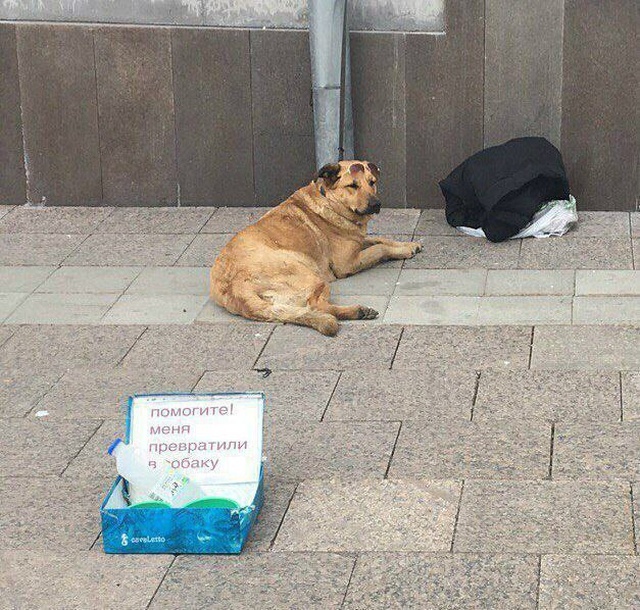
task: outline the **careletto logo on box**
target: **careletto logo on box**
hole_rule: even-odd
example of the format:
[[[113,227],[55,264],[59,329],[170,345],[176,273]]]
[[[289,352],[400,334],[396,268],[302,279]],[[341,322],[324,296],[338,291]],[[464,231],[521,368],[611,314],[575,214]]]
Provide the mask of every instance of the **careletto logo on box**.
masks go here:
[[[135,544],[164,543],[165,543],[165,537],[159,536],[153,536],[133,537],[129,538],[129,537],[125,532],[121,536],[121,546],[127,546],[130,544],[128,543]]]

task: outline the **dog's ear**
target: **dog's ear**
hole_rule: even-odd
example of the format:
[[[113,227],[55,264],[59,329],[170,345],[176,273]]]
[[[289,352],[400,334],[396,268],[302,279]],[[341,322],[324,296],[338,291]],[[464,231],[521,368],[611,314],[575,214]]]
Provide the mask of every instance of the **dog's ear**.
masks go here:
[[[325,164],[319,171],[317,175],[317,179],[322,179],[328,186],[332,186],[338,180],[340,171],[341,168],[339,164]]]

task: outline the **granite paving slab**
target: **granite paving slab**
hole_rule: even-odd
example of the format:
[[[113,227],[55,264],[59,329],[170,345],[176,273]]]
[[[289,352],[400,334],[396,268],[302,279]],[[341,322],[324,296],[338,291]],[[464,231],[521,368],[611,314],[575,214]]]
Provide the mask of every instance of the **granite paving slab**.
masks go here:
[[[520,248],[519,240],[496,243],[492,243],[485,239],[469,237],[461,238],[454,236],[429,236],[428,240],[423,238],[423,250],[413,258],[405,261],[404,268],[445,269],[471,269],[475,268],[490,269],[505,269],[517,267]]]
[[[542,557],[540,578],[539,605],[540,610],[552,610],[559,608],[582,610],[601,608],[631,609],[640,607],[640,557],[606,556],[573,556],[547,555]]]
[[[392,421],[416,419],[433,421],[468,420],[470,417],[476,383],[476,374],[472,371],[453,371],[444,373],[427,369],[423,371],[395,370],[389,371],[381,371],[361,372],[353,369],[343,372],[327,409],[325,420],[383,420]]]
[[[213,323],[239,323],[244,325],[257,323],[257,321],[250,320],[238,315],[232,314],[209,299],[205,304],[196,318],[194,323],[206,325]],[[203,267],[203,269],[208,269]]]
[[[5,293],[29,293],[35,290],[39,286],[55,271],[56,267],[50,266],[31,266],[27,267],[11,266],[0,267],[0,292]]]
[[[98,227],[97,232],[101,233],[122,234],[190,234],[197,233],[206,223],[214,212],[216,208],[208,207],[119,207],[114,209],[113,213]]]
[[[150,327],[123,360],[123,364],[131,367],[170,366],[180,368],[188,367],[202,370],[229,369],[229,368],[250,369],[254,364],[265,344],[272,329],[272,325],[264,324],[238,325],[213,324],[209,325],[186,326],[174,325]]]
[[[475,370],[488,367],[503,368],[528,368],[531,340],[531,328],[526,326],[480,327],[422,326],[407,326],[404,330],[393,364],[393,369],[416,369],[423,370],[433,368],[438,370],[459,368]]]
[[[184,251],[193,239],[193,235],[187,234],[100,234],[96,233],[88,237],[86,241],[70,256],[64,260],[65,265],[100,266],[160,266],[173,265]]]
[[[552,421],[570,421],[575,420],[616,422],[620,419],[620,387],[618,372],[602,373],[597,372],[528,370],[508,371],[487,369],[481,372],[474,410],[474,421],[506,419],[516,421],[524,415],[531,418]]]
[[[8,214],[16,208],[16,206],[10,205],[0,205],[0,219],[7,215]]]
[[[573,270],[510,270],[489,270],[487,276],[486,295],[497,296],[559,295],[573,295],[574,291],[575,274]]]
[[[444,296],[448,295],[459,296],[479,296],[483,294],[488,271],[484,269],[404,269],[400,272],[395,291],[395,296]]]
[[[290,325],[277,326],[272,335],[257,364],[258,368],[317,370],[347,370],[389,369],[402,331],[400,327],[383,325],[372,326],[343,324],[337,336],[331,337],[322,336],[314,330]]]
[[[640,372],[634,373],[623,373],[621,377],[622,383],[622,400],[624,420],[640,420]]]
[[[124,294],[110,308],[100,322],[106,324],[149,324],[189,324],[194,321],[201,311],[208,299],[207,295],[164,294],[158,295]]]
[[[39,293],[55,293],[59,294],[72,293],[96,294],[107,293],[121,294],[141,272],[142,267],[103,267],[66,266],[56,269],[35,291]]]
[[[88,236],[81,234],[40,234],[8,233],[0,235],[0,265],[6,265],[45,266],[58,265],[70,255]]]
[[[640,421],[625,421],[617,423],[561,423],[556,425],[554,441],[553,468],[552,477],[559,478],[609,480],[609,479],[629,481],[640,478]]]
[[[14,418],[0,420],[0,476],[30,477],[48,475],[59,475],[67,466],[71,460],[81,449],[96,431],[100,425],[100,421],[84,419],[79,421],[56,422],[44,417],[26,420]]]
[[[608,369],[621,370],[640,370],[640,328],[619,326],[542,326],[536,328],[533,343],[531,365],[531,369],[572,370],[604,370]]]
[[[374,268],[354,275],[347,278],[335,281],[331,285],[331,295],[391,295],[394,291],[401,270],[393,268]]]
[[[23,609],[34,608],[56,608],[68,610],[86,610],[95,609],[97,604],[103,607],[129,609],[146,607],[162,579],[173,558],[166,555],[107,555],[88,552],[76,552],[71,554],[62,549],[52,549],[44,551],[0,551],[0,561],[3,576],[0,580],[0,595],[7,608]]]
[[[595,295],[626,295],[633,296],[640,295],[640,271],[636,270],[578,270],[576,273],[576,296]]]
[[[341,605],[353,567],[354,559],[336,554],[304,554],[251,553],[237,557],[209,556],[179,556],[167,574],[149,606],[150,610],[174,610],[178,607],[182,610],[194,610],[204,608],[233,608],[237,610],[254,610],[258,608],[337,610]]]
[[[210,283],[208,269],[200,267],[193,268],[163,267],[150,267],[144,269],[127,289],[127,294],[152,295],[166,294],[171,295],[208,295]]]
[[[55,383],[60,376],[60,372],[52,371],[45,367],[32,367],[17,368],[8,363],[0,368],[0,417],[22,417],[28,413]]]
[[[464,237],[465,235],[447,223],[444,209],[423,209],[421,213],[415,232],[416,235],[433,236],[453,236]]]
[[[29,293],[0,293],[0,322],[5,322],[11,315],[29,295]]]
[[[63,549],[68,556],[75,551],[88,551],[100,532],[98,510],[113,480],[113,476],[105,479],[85,473],[85,477],[69,479],[52,476],[23,478],[4,477],[0,482],[3,492],[0,498],[0,547],[5,551],[11,549],[42,550]],[[28,485],[15,483],[28,481]]]
[[[390,234],[413,234],[420,216],[420,210],[416,209],[403,209],[383,208],[378,215],[373,216],[367,227],[369,234],[387,235]]]
[[[201,233],[220,233],[235,234],[247,226],[254,223],[272,208],[266,207],[222,207],[217,209],[201,230]]]
[[[631,244],[628,237],[577,238],[569,239],[552,237],[547,239],[529,239],[523,240],[519,263],[520,269],[633,269],[632,259]]]
[[[364,554],[358,557],[343,608],[350,609],[406,610],[410,608],[428,608],[432,610],[449,610],[453,608],[489,608],[493,610],[532,610],[536,608],[536,595],[538,576],[538,559],[533,557],[474,555],[460,555],[396,554]]]
[[[629,237],[630,231],[630,221],[628,213],[620,212],[592,211],[579,211],[578,216],[578,223],[567,233],[565,237],[570,238],[582,238]]]
[[[542,479],[548,476],[551,446],[551,424],[539,421],[493,421],[487,422],[451,422],[444,426],[439,421],[404,421],[394,452],[389,474],[389,478],[471,479],[475,478],[494,479]]]
[[[554,296],[492,296],[480,298],[477,323],[481,325],[506,325],[529,324],[541,325],[546,324],[572,324],[572,298],[567,296],[562,297]]]
[[[201,370],[187,365],[182,367],[159,362],[157,366],[108,366],[74,367],[65,373],[40,401],[37,408],[48,410],[50,418],[56,419],[95,418],[120,418],[124,420],[124,408],[129,396],[135,394],[179,392],[190,392],[201,375]]]
[[[290,421],[267,425],[264,432],[263,451],[273,473],[286,480],[296,481],[314,479],[341,479],[350,480],[361,477],[383,477],[387,470],[399,429],[399,422],[300,422]]]
[[[636,270],[640,270],[640,239],[632,239],[633,263],[633,268]]]
[[[446,325],[473,325],[477,324],[480,301],[479,297],[457,296],[392,296],[385,317],[385,322],[397,324]]]
[[[640,326],[640,296],[587,296],[574,298],[573,313],[573,324],[619,324]]]
[[[20,326],[0,349],[0,367],[10,366],[23,370],[34,370],[47,369],[53,373],[62,373],[71,368],[93,365],[109,364],[116,365],[131,348],[143,331],[145,327],[129,326],[44,325]]]
[[[5,323],[16,324],[97,324],[117,300],[118,294],[72,294],[35,293],[28,296],[13,312],[7,319]]]
[[[211,267],[219,253],[226,244],[233,236],[229,234],[198,234],[192,242],[176,262],[176,266],[197,267]]]
[[[371,308],[378,312],[378,316],[374,319],[370,320],[345,320],[341,322],[347,325],[367,326],[374,325],[379,325],[387,322],[385,318],[390,296],[386,295],[367,294],[345,295],[339,294],[330,298],[331,302],[340,306],[345,306],[358,305]]]
[[[41,207],[30,207],[22,206],[16,208],[11,215],[4,217],[0,222],[0,233],[34,233],[81,234],[85,235],[94,232],[112,212],[113,208],[103,207],[60,206],[56,207],[47,206]]]
[[[249,371],[245,372],[235,371],[209,371],[204,373],[194,388],[194,392],[238,392],[255,391],[264,392],[266,398],[265,421],[280,421],[284,422],[301,420],[310,421],[320,421],[338,381],[339,373],[332,371]]]
[[[631,224],[631,235],[635,238],[640,237],[640,212],[633,212],[630,214]]]
[[[0,326],[0,347],[5,344],[8,339],[14,335],[16,330],[19,327],[9,326]],[[1,355],[1,350],[0,353]]]
[[[444,551],[450,550],[460,494],[460,483],[452,481],[400,480],[386,480],[365,479],[345,481],[325,480],[303,482],[299,484],[276,540],[274,549],[278,551],[314,551],[325,552]]]
[[[513,553],[616,554],[633,554],[633,542],[629,490],[628,484],[607,482],[549,481],[483,481],[469,480],[465,482],[453,548],[454,552]]]

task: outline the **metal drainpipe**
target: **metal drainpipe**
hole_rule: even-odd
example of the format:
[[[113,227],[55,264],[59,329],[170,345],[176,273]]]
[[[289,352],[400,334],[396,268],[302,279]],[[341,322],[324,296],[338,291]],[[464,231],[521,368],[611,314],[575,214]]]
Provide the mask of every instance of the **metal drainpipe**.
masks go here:
[[[316,162],[318,168],[341,159],[353,159],[354,153],[353,119],[351,97],[351,76],[347,10],[347,0],[309,0],[310,41]],[[341,96],[341,83],[344,83],[344,92]],[[341,118],[343,126],[342,135],[340,128]],[[344,63],[344,79],[341,77]],[[341,97],[344,103],[341,113]]]

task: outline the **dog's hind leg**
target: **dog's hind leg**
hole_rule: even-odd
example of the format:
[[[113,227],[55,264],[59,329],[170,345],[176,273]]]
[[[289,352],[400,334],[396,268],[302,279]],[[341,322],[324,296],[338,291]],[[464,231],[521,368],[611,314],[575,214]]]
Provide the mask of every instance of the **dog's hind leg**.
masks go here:
[[[311,307],[320,311],[328,313],[340,320],[353,320],[374,319],[378,317],[378,312],[371,308],[359,305],[347,306],[342,306],[336,305],[330,302],[330,286],[324,282],[322,286],[317,288],[312,294],[308,302]]]

